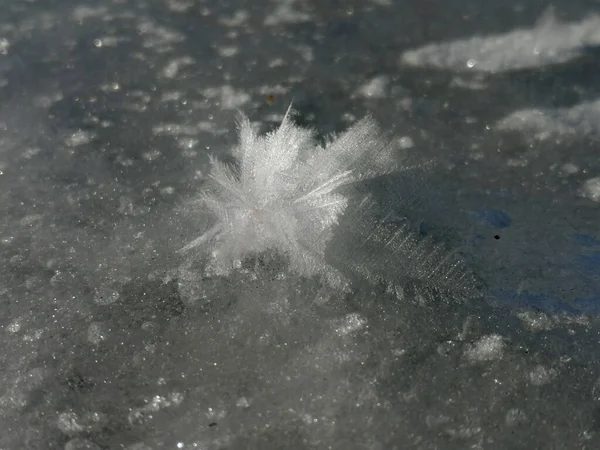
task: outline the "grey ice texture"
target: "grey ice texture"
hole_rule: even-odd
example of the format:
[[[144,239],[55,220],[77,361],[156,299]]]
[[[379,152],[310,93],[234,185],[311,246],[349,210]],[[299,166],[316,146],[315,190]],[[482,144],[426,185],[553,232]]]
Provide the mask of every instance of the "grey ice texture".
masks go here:
[[[555,134],[542,140],[526,129],[500,129],[494,124],[520,110],[561,111],[594,102],[600,91],[593,48],[563,63],[493,73],[399,65],[401,53],[431,44],[535,29],[545,4],[512,0],[502,2],[353,0],[343,2],[258,0],[87,0],[7,0],[0,15],[0,449],[79,450],[83,449],[332,450],[600,449],[597,412],[600,405],[598,286],[600,164],[594,132]],[[207,209],[190,210],[188,201],[215,190],[209,155],[235,173],[238,163],[235,111],[246,111],[258,138],[278,128],[292,99],[295,125],[314,130],[318,146],[332,133],[344,133],[368,113],[389,134],[395,171],[337,188],[348,203],[325,246],[324,261],[352,282],[347,292],[332,286],[323,276],[302,276],[290,270],[289,261],[266,252],[221,275],[210,271],[196,252],[210,259],[212,245],[177,253],[218,219]],[[429,287],[460,258],[485,283],[476,295],[455,293],[456,280],[450,272],[449,286]],[[556,5],[559,24],[583,24],[595,11],[590,0],[570,0]],[[505,61],[523,59],[517,48],[506,46]],[[500,209],[511,224],[486,220]]]

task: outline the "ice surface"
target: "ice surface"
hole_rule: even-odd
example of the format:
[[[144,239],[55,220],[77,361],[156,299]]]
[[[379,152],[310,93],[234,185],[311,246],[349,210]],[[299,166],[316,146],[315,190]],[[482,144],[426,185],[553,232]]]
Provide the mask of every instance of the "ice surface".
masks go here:
[[[419,48],[406,51],[401,55],[401,63],[411,66],[494,73],[540,67],[564,63],[580,56],[589,48],[600,45],[600,16],[593,14],[577,22],[561,23],[555,18],[550,8],[534,27],[513,30],[504,34],[471,37],[450,42],[430,44]]]
[[[427,2],[425,8],[403,2],[242,1],[91,1],[76,7],[68,0],[14,2],[3,2],[0,35],[9,45],[0,66],[0,448],[42,450],[120,449],[131,450],[194,449],[218,450],[333,449],[599,449],[598,267],[600,247],[597,179],[600,171],[594,134],[557,135],[540,143],[531,132],[509,133],[492,126],[515,111],[565,109],[595,101],[600,90],[593,51],[562,65],[476,78],[476,93],[469,77],[428,70],[397,70],[398,53],[475,29],[485,37],[533,21],[540,13],[536,2]],[[292,99],[298,112],[293,123],[327,134],[342,130],[369,110],[381,128],[405,140],[390,139],[395,172],[339,187],[332,193],[347,200],[323,252],[323,261],[352,283],[346,293],[316,277],[297,276],[281,251],[266,251],[220,276],[207,270],[206,261],[176,251],[215,222],[205,209],[189,216],[181,214],[185,199],[214,192],[209,153],[239,177],[240,156],[234,153],[233,108],[241,107],[264,129],[275,128]],[[591,14],[590,1],[574,0],[565,5],[572,24]],[[461,287],[473,281],[466,266],[485,282],[475,297]],[[480,220],[479,211],[505,212],[511,221]],[[424,173],[419,164],[434,159],[439,162]],[[527,161],[522,167],[507,166],[511,159]],[[310,146],[302,156],[321,151]]]

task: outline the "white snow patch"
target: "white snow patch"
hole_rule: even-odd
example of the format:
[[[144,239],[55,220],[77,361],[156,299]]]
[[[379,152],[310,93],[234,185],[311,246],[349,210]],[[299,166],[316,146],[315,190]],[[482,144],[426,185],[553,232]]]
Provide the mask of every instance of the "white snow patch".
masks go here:
[[[16,333],[21,330],[22,324],[22,320],[21,318],[17,318],[9,323],[6,327],[7,331],[11,333]]]
[[[81,22],[87,19],[92,18],[101,18],[106,16],[108,12],[107,8],[103,7],[98,7],[96,8],[88,6],[81,5],[75,7],[72,13],[72,18],[77,22]]]
[[[573,163],[566,163],[562,165],[560,169],[561,175],[566,176],[575,174],[579,172],[579,167]]]
[[[128,420],[131,425],[137,425],[145,423],[153,418],[153,413],[165,408],[176,407],[180,405],[184,398],[183,394],[178,392],[174,392],[166,396],[156,395],[150,399],[146,399],[146,403],[144,406],[136,408],[132,408],[128,416]]]
[[[4,38],[0,38],[0,55],[7,55],[10,45],[8,39]]]
[[[239,48],[235,46],[225,46],[221,47],[217,47],[217,51],[221,57],[232,57],[239,53]]]
[[[115,47],[121,43],[126,42],[131,40],[130,38],[122,36],[106,35],[104,36],[100,36],[94,39],[93,42],[94,46],[98,48],[109,47]]]
[[[83,414],[78,414],[72,411],[68,411],[59,414],[57,422],[57,427],[64,433],[68,435],[78,433],[95,431],[106,422],[106,416],[103,414],[95,412],[87,412]]]
[[[215,101],[216,106],[219,106],[223,109],[237,109],[249,102],[251,98],[249,94],[241,90],[237,90],[228,84],[220,87],[214,87],[205,89],[201,92],[208,98]]]
[[[227,27],[238,27],[246,23],[249,17],[249,13],[244,10],[237,10],[232,16],[228,17],[223,17],[218,20],[219,23]]]
[[[387,88],[389,84],[389,77],[382,75],[373,78],[359,87],[356,91],[356,95],[361,97],[368,98],[384,98],[387,92]]]
[[[139,35],[142,39],[142,43],[143,47],[155,50],[160,53],[170,50],[172,45],[181,42],[185,40],[185,36],[177,31],[161,26],[155,22],[147,18],[146,18],[137,23],[137,28]]]
[[[250,407],[250,403],[248,399],[245,397],[241,397],[237,400],[236,405],[237,407],[243,409]]]
[[[106,327],[103,323],[97,322],[92,322],[88,327],[87,338],[90,343],[96,345],[103,341],[107,338],[107,332]]]
[[[502,336],[495,334],[485,336],[469,347],[465,353],[465,356],[472,362],[476,362],[489,361],[501,358],[504,350],[504,341]]]
[[[477,78],[473,78],[469,79],[461,77],[454,77],[451,82],[449,86],[460,88],[472,90],[485,90],[489,85],[482,80]]]
[[[195,61],[191,57],[187,56],[177,58],[170,60],[162,71],[162,76],[166,78],[171,79],[175,78],[179,73],[181,69],[189,66],[194,64]]]
[[[586,180],[582,187],[580,192],[582,196],[596,202],[600,202],[600,177],[596,177]]]
[[[404,136],[400,138],[399,138],[397,142],[400,149],[405,150],[412,148],[415,146],[414,142],[412,138],[408,136]]]
[[[532,331],[540,331],[552,329],[555,323],[547,314],[543,313],[539,313],[531,311],[525,311],[517,313],[517,317],[524,322],[525,326]]]
[[[81,438],[74,438],[65,444],[64,450],[101,450],[101,447],[100,447],[91,441],[87,439]]]
[[[600,16],[592,15],[580,21],[568,23],[562,23],[555,19],[551,11],[544,15],[534,27],[517,29],[503,34],[471,37],[450,42],[435,43],[404,52],[400,58],[401,63],[410,66],[496,73],[500,72],[540,67],[564,63],[581,55],[586,49],[600,44]]]
[[[152,149],[142,154],[142,158],[147,161],[154,161],[161,157],[162,155],[161,151],[157,149]]]
[[[356,313],[351,313],[346,316],[340,321],[336,325],[336,333],[340,336],[344,336],[364,328],[367,323],[366,319],[362,317]]]
[[[111,82],[109,83],[105,83],[100,86],[100,90],[107,93],[120,91],[121,89],[121,85],[117,82]]]
[[[311,16],[308,14],[297,10],[295,7],[296,0],[278,0],[275,2],[279,5],[275,7],[274,11],[265,18],[264,24],[269,26],[285,24],[306,22],[311,20]]]
[[[536,139],[543,140],[551,137],[565,135],[587,135],[600,133],[600,99],[589,102],[582,102],[572,107],[539,109],[525,109],[513,112],[496,123],[495,128],[502,130],[510,130],[533,133]]]
[[[555,374],[555,371],[551,369],[550,370],[545,367],[541,365],[539,365],[529,372],[529,379],[532,385],[539,386],[549,383]]]
[[[75,147],[79,146],[84,145],[90,142],[94,137],[93,133],[88,131],[80,130],[73,133],[65,139],[65,144],[69,147]]]
[[[187,11],[194,6],[195,2],[196,1],[190,0],[167,0],[167,6],[171,11],[179,13],[182,13]]]

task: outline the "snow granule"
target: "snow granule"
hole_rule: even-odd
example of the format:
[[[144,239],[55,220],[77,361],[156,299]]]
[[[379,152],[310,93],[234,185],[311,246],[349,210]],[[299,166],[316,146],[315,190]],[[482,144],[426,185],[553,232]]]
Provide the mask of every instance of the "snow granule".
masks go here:
[[[485,336],[475,343],[465,352],[465,356],[472,362],[491,361],[491,360],[500,359],[502,355],[504,347],[504,342],[502,336],[495,334]]]

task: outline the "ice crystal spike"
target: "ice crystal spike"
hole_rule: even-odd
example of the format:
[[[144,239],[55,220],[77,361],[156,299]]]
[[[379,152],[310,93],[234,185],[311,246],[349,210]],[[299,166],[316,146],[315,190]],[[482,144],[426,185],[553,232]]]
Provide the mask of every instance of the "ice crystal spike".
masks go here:
[[[480,284],[459,254],[448,250],[442,243],[434,241],[431,237],[423,238],[406,223],[398,223],[381,216],[381,209],[369,194],[359,202],[354,202],[346,211],[339,225],[345,232],[337,233],[330,246],[335,249],[330,257],[340,269],[359,275],[372,282],[382,282],[388,285],[414,288],[423,293],[451,294],[453,298],[465,298],[476,296]],[[385,209],[395,210],[402,206],[406,199],[398,199],[398,203],[389,205]]]
[[[288,257],[291,271],[303,275],[322,274],[332,281],[339,277],[337,271],[325,262],[325,249],[340,216],[346,209],[349,200],[340,188],[361,180],[386,174],[396,169],[389,140],[383,136],[373,119],[366,117],[326,145],[319,145],[313,131],[296,126],[292,121],[289,109],[280,126],[275,130],[263,136],[257,134],[246,117],[242,115],[238,121],[239,143],[234,152],[238,164],[227,165],[211,157],[210,185],[197,201],[197,206],[209,212],[215,219],[214,225],[205,233],[184,247],[183,252],[202,245],[207,246],[217,267],[225,270],[236,267],[246,256],[274,249]]]

